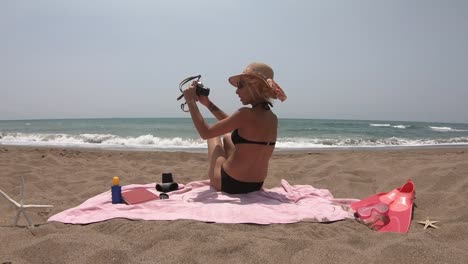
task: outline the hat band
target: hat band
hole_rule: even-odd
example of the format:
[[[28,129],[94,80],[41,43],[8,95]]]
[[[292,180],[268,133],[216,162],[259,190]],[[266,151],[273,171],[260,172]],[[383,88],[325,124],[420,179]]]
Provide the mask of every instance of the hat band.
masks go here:
[[[257,76],[263,79],[264,80],[268,79],[269,78],[262,73],[253,68],[247,67],[244,71],[243,73],[246,74],[252,74]]]

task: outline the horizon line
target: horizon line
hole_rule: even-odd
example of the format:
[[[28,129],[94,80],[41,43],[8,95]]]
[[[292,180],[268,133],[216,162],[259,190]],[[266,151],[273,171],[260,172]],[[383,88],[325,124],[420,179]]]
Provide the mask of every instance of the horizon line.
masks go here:
[[[24,118],[25,119],[0,119],[0,122],[5,121],[33,121],[56,120],[88,120],[111,119],[192,119],[189,117],[79,117],[75,118],[32,118],[28,119]],[[283,117],[278,120],[285,119],[292,120],[296,119],[297,120],[327,120],[350,121],[371,121],[394,122],[410,122],[433,123],[450,123],[463,124],[468,125],[468,122],[462,122],[458,121],[454,122],[444,121],[426,121],[404,120],[396,120],[374,119],[358,119],[336,118],[316,118],[294,117]],[[205,117],[211,119],[216,119],[213,117]]]

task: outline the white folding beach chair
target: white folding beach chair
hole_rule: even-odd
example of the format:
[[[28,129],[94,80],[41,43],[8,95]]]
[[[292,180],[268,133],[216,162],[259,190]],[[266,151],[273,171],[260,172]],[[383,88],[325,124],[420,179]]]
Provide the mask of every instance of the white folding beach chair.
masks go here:
[[[26,212],[27,207],[28,208],[50,208],[54,206],[50,205],[33,205],[35,204],[29,205],[25,205],[24,202],[24,180],[23,176],[21,176],[20,195],[20,203],[17,202],[11,198],[5,193],[1,190],[0,191],[1,194],[8,200],[15,205],[17,209],[17,213],[14,221],[14,225],[16,226],[18,222],[21,213],[22,213],[31,227],[35,227],[34,226],[31,220],[28,216]]]

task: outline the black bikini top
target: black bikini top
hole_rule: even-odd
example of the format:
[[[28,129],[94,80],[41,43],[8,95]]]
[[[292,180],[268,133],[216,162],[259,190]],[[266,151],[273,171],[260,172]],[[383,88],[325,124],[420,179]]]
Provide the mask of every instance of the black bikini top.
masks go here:
[[[244,138],[239,135],[238,130],[239,129],[235,129],[232,133],[231,136],[232,142],[235,144],[256,144],[269,146],[274,145],[277,143],[275,142],[270,142],[256,141],[252,141]]]

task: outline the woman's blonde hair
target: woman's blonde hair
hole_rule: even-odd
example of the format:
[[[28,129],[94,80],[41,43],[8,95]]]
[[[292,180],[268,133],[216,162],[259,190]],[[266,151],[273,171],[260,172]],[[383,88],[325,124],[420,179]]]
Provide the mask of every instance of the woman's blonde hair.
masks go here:
[[[246,76],[242,78],[245,82],[249,92],[250,92],[251,96],[255,98],[261,98],[265,100],[263,101],[270,102],[271,104],[273,98],[275,98],[270,87],[268,87],[264,81],[260,79],[253,77]]]

